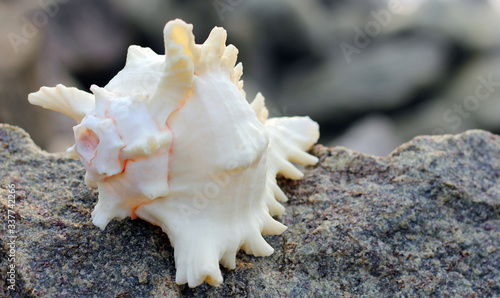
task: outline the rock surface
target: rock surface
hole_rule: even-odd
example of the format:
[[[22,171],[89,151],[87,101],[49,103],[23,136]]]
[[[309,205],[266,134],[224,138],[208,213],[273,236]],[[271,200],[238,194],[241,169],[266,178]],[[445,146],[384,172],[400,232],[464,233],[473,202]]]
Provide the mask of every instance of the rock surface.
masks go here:
[[[279,219],[290,228],[283,235],[266,237],[276,251],[271,257],[260,258],[238,253],[236,270],[223,270],[224,284],[216,289],[205,284],[195,289],[176,285],[173,252],[166,235],[159,228],[141,220],[112,221],[104,232],[92,225],[90,215],[97,198],[97,192],[83,185],[84,170],[79,161],[66,160],[62,154],[48,154],[37,148],[23,130],[7,125],[0,125],[0,194],[2,205],[2,222],[7,223],[7,209],[15,210],[16,292],[6,293],[9,247],[6,229],[1,230],[1,294],[21,297],[80,297],[215,296],[303,297],[315,295],[384,297],[398,295],[410,297],[425,296],[456,296],[483,297],[500,296],[500,136],[477,130],[453,136],[419,137],[401,146],[388,157],[380,158],[361,154],[341,147],[329,148],[318,145],[311,151],[321,159],[317,166],[305,169],[305,178],[300,181],[279,180],[289,198],[285,215]],[[13,209],[7,205],[8,186],[13,182],[16,186],[17,201]]]

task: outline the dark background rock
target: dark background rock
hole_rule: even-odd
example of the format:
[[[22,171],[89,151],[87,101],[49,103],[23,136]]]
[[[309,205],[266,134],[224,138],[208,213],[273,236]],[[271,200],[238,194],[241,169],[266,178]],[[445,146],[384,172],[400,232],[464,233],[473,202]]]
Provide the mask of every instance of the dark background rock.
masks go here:
[[[265,237],[276,250],[270,257],[260,258],[238,253],[236,270],[221,269],[225,280],[222,286],[215,288],[205,284],[195,289],[176,285],[173,252],[167,236],[159,228],[141,220],[112,221],[104,232],[92,225],[90,215],[99,194],[83,184],[84,170],[79,161],[66,160],[62,154],[47,154],[35,146],[23,130],[9,125],[0,125],[0,193],[2,205],[1,221],[6,223],[7,205],[7,184],[16,184],[16,243],[17,297],[83,297],[210,296],[266,297],[289,296],[353,296],[384,297],[398,295],[409,297],[436,296],[492,297],[500,294],[500,137],[483,131],[469,131],[459,135],[423,136],[401,146],[386,158],[364,155],[341,147],[327,148],[318,144],[311,152],[320,158],[318,166],[306,168],[304,180],[292,181],[280,178],[279,182],[290,199],[285,205],[286,213],[279,219],[290,228],[282,235]],[[1,232],[1,294],[6,295],[7,235],[5,228]]]

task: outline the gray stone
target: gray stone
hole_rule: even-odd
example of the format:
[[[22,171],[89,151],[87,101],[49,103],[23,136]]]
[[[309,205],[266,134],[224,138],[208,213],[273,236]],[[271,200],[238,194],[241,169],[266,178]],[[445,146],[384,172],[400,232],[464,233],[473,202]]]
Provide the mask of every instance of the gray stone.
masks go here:
[[[445,63],[447,52],[447,44],[430,37],[424,37],[411,36],[397,39],[390,39],[377,42],[374,41],[358,53],[349,57],[350,64],[339,50],[336,56],[322,66],[315,69],[310,72],[288,77],[284,84],[285,88],[279,103],[287,106],[287,112],[291,114],[310,115],[314,120],[335,123],[339,123],[356,115],[377,111],[385,111],[401,107],[409,103],[416,92],[435,85],[443,76],[447,67]]]
[[[449,113],[448,120],[452,117],[457,118],[455,121],[444,121],[443,126],[447,128],[449,132],[456,132],[456,129],[464,129],[468,120],[475,122],[475,127],[491,130],[498,130],[500,127],[500,117],[497,115],[500,110],[500,53],[493,53],[489,55],[484,55],[473,60],[464,66],[462,70],[451,83],[449,87],[444,94],[443,99],[446,101],[447,109],[454,110],[455,105],[460,106],[461,112],[454,111],[453,113]],[[462,119],[459,122],[458,118]]]
[[[429,32],[441,32],[448,39],[452,39],[471,49],[480,50],[486,50],[500,47],[500,25],[499,10],[492,9],[492,6],[498,6],[497,1],[484,0],[474,1],[458,0],[460,1],[426,1],[413,12],[398,18],[394,18],[393,24],[388,28],[388,32],[406,30],[426,30]]]
[[[37,143],[43,146],[47,145],[48,133],[52,128],[51,123],[43,120],[48,118],[51,113],[42,111],[29,104],[26,99],[29,91],[38,89],[37,74],[37,62],[43,47],[43,35],[37,27],[29,27],[28,23],[27,12],[36,8],[35,2],[31,1],[16,2],[12,1],[0,1],[0,122],[14,124],[23,127],[32,133]]]
[[[449,82],[439,96],[414,106],[406,111],[398,114],[394,117],[397,129],[397,134],[405,140],[420,134],[432,134],[457,133],[472,128],[478,128],[496,132],[500,130],[500,118],[497,113],[500,109],[500,54],[493,53],[478,57],[465,64],[456,75],[450,78]]]
[[[292,181],[280,178],[279,183],[289,197],[285,214],[279,219],[290,228],[282,235],[265,237],[276,250],[270,257],[254,257],[238,253],[236,270],[222,270],[225,282],[216,289],[205,284],[195,289],[176,285],[173,252],[168,239],[161,229],[141,220],[112,221],[104,232],[91,224],[90,214],[98,194],[83,184],[84,169],[78,161],[67,160],[60,154],[47,154],[35,146],[24,131],[9,125],[0,125],[0,194],[2,205],[2,222],[7,223],[7,209],[15,212],[16,297],[88,297],[208,296],[293,297],[320,296],[342,296],[385,297],[398,295],[407,297],[446,296],[490,297],[500,295],[500,136],[477,130],[461,134],[435,137],[423,136],[401,146],[388,157],[380,158],[365,155],[343,148],[327,148],[317,144],[311,152],[320,158],[318,166],[306,168],[304,180]],[[5,228],[1,234],[1,294],[6,295],[9,233]],[[14,207],[9,207],[7,201],[9,184],[15,184],[17,200]]]
[[[402,143],[400,139],[397,135],[397,130],[392,120],[387,116],[380,114],[371,114],[357,121],[352,125],[340,136],[331,141],[328,145],[333,146],[342,146],[355,151],[376,156],[386,156]]]

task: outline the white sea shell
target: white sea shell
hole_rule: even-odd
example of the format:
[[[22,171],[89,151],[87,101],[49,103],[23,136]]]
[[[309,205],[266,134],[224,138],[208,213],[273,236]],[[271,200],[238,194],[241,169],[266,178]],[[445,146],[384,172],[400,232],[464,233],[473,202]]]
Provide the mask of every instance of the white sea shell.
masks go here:
[[[268,256],[274,251],[261,235],[284,233],[286,227],[271,217],[284,213],[284,207],[275,200],[286,201],[286,197],[275,181],[277,173],[292,179],[299,179],[304,175],[289,161],[310,165],[317,163],[318,158],[305,153],[319,138],[319,126],[307,117],[286,117],[269,119],[263,96],[259,94],[250,106],[246,100],[240,79],[242,72],[241,63],[235,66],[238,49],[231,45],[225,46],[226,30],[215,27],[203,45],[195,44],[191,26],[178,19],[167,23],[164,29],[166,55],[157,55],[151,49],[134,46],[129,47],[126,65],[104,88],[91,86],[92,94],[59,85],[54,88],[44,87],[29,96],[29,101],[33,104],[64,113],[80,123],[74,127],[76,144],[68,150],[68,156],[81,159],[87,171],[86,184],[99,189],[99,199],[92,214],[93,223],[102,229],[114,218],[138,217],[161,227],[167,234],[175,250],[176,282],[194,287],[205,281],[212,285],[218,285],[223,281],[218,262],[228,268],[236,268],[235,255],[239,249],[256,256]]]

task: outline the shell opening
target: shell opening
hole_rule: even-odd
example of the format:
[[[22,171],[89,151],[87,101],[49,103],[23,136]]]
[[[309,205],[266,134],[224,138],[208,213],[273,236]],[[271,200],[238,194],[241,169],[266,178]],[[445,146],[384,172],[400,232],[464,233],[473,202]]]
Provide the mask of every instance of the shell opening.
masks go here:
[[[91,130],[86,127],[79,132],[78,137],[76,144],[77,148],[77,151],[84,160],[89,164],[91,164],[92,160],[96,155],[97,151],[97,147],[100,141],[97,135]]]

